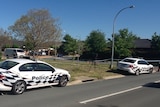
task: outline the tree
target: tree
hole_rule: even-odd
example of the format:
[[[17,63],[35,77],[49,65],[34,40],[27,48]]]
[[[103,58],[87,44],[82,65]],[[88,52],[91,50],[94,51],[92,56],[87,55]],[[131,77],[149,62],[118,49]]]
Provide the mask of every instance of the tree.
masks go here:
[[[64,40],[61,46],[60,47],[61,50],[66,54],[74,54],[78,52],[78,44],[77,40],[72,38],[69,34],[66,34],[64,38],[63,37]]]
[[[42,9],[38,10],[34,9],[32,9],[25,15],[24,15],[19,19],[15,22],[15,24],[9,27],[9,31],[10,29],[18,39],[24,40],[26,45],[26,48],[30,50],[33,50],[39,47],[44,47],[44,44],[48,44],[46,45],[51,46],[52,43],[59,38],[60,38],[61,34],[60,29],[57,23],[59,21],[56,19],[54,19],[48,11],[49,10]]]
[[[157,35],[156,31],[152,36],[151,45],[152,43],[152,48],[156,49],[160,51],[160,35]]]
[[[128,31],[128,29],[121,29],[120,31],[119,29],[119,34],[115,34],[115,54],[118,58],[129,57],[127,56],[132,56],[132,53],[131,49],[134,48],[134,43],[133,45],[134,40],[138,39],[140,37],[138,37],[131,32]]]
[[[96,31],[92,31],[85,41],[84,47],[85,49],[85,53],[88,52],[86,53],[92,54],[92,60],[94,56],[94,58],[98,57],[99,54],[105,52],[106,48],[107,48],[107,44],[105,38],[105,34],[104,33],[99,31],[100,30],[94,30]]]
[[[9,32],[6,31],[2,29],[0,29],[0,48],[2,48],[7,47],[5,46],[11,47],[13,44],[13,39]],[[4,49],[2,49],[2,50],[3,50]]]
[[[106,45],[105,34],[101,32],[98,30],[96,31],[92,31],[88,37],[87,38],[85,42],[85,46],[86,50],[94,53],[104,52],[107,46]]]

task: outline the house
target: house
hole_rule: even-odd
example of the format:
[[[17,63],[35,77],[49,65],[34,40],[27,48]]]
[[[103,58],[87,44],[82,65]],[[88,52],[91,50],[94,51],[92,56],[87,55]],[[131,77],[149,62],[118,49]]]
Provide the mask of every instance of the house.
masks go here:
[[[134,48],[132,49],[133,51],[132,50],[133,54],[132,56],[135,57],[141,57],[147,59],[160,59],[160,55],[158,54],[160,54],[156,49],[152,48],[151,40],[147,39],[138,39],[134,41]]]
[[[140,48],[143,49],[147,49],[151,48],[151,40],[147,39],[138,39],[134,41],[134,44],[135,48],[140,49]]]

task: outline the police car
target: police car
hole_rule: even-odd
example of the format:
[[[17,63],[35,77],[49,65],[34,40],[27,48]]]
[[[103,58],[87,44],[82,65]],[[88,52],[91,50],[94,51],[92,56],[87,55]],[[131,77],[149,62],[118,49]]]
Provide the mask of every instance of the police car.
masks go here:
[[[143,73],[152,73],[153,71],[153,65],[149,64],[146,60],[139,58],[126,58],[118,62],[118,64],[117,69],[122,71],[126,71],[132,74],[139,75]]]
[[[62,87],[66,86],[68,82],[70,79],[70,75],[68,71],[62,69],[56,68],[45,62],[37,60],[25,59],[8,59],[0,63],[0,91],[10,91],[14,94],[21,94],[27,89],[42,87],[46,86],[57,85]]]

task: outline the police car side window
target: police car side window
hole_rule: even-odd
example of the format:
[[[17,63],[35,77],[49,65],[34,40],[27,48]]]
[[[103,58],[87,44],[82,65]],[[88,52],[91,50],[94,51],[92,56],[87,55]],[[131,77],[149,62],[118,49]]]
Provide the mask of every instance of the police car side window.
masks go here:
[[[35,69],[35,71],[55,71],[52,67],[46,64],[42,63],[37,63]]]
[[[148,65],[149,64],[145,61],[138,61],[138,64]]]
[[[21,71],[34,71],[34,64],[33,63],[30,63],[22,65],[19,69]]]

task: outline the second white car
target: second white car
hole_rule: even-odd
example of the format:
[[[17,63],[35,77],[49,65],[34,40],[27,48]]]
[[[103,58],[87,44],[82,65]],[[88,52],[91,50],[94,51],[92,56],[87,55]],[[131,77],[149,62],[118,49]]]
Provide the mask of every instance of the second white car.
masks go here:
[[[132,74],[139,75],[143,73],[152,73],[153,71],[153,65],[149,64],[146,60],[139,58],[126,58],[118,62],[118,63],[117,69],[119,70],[126,71]]]

